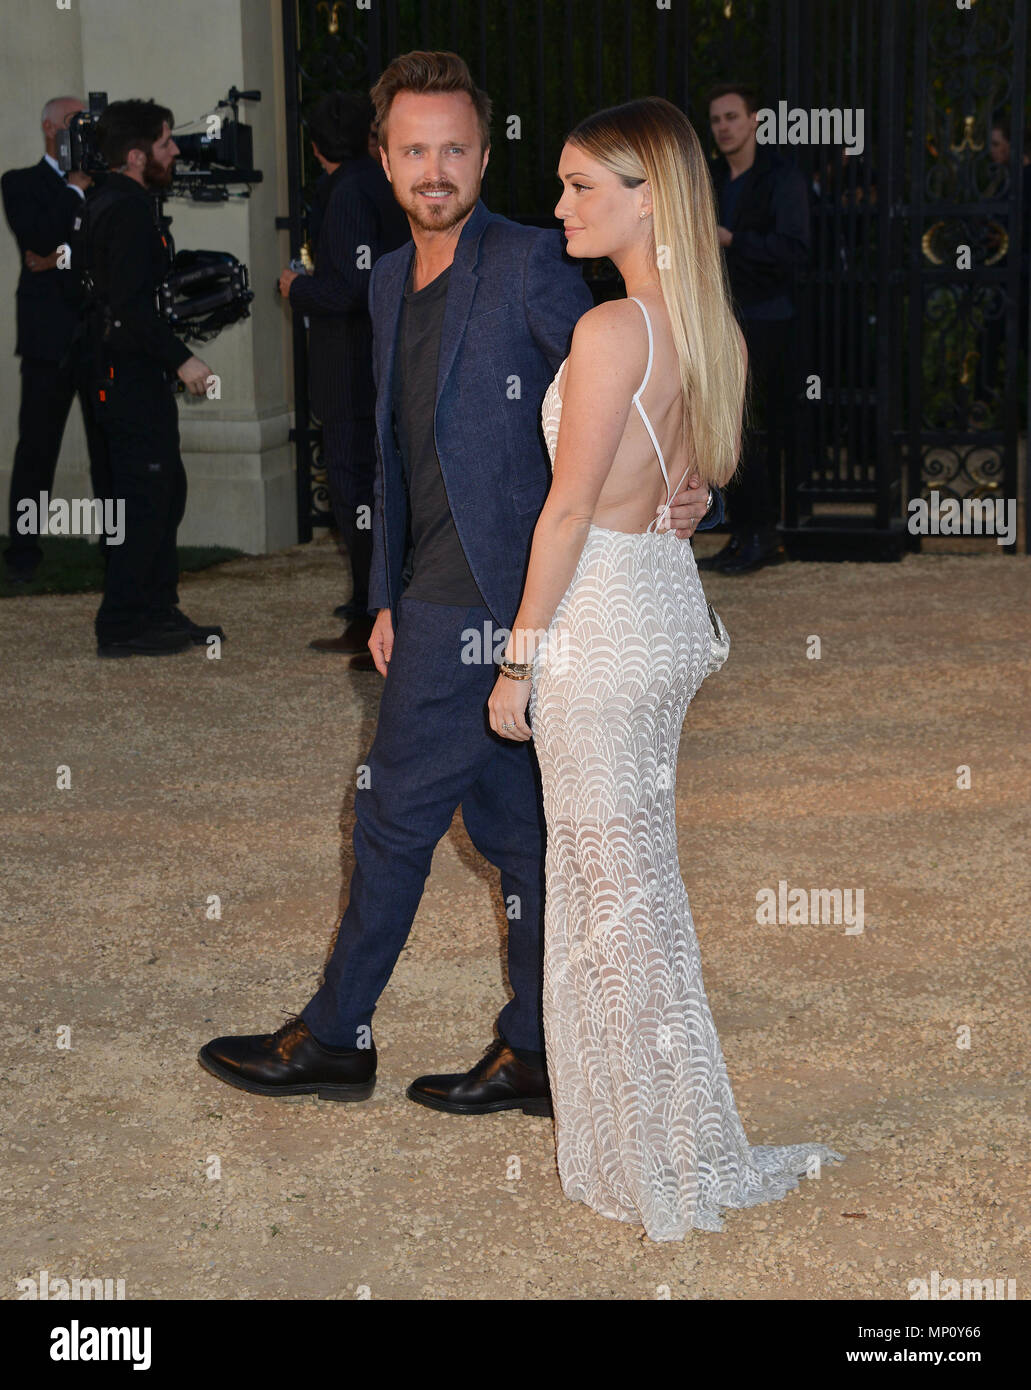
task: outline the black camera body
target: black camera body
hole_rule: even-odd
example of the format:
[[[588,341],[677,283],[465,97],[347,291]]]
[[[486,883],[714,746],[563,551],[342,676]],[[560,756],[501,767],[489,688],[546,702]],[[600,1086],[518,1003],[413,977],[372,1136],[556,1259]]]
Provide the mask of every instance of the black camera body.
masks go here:
[[[58,164],[63,172],[82,171],[90,174],[106,172],[107,166],[95,144],[96,124],[107,105],[106,93],[90,92],[88,109],[75,114],[69,122],[67,128],[59,131],[56,138]]]
[[[182,158],[188,163],[199,168],[221,167],[231,171],[249,169],[253,163],[252,148],[252,130],[250,126],[238,121],[224,121],[220,121],[215,133],[180,134],[175,137]]]

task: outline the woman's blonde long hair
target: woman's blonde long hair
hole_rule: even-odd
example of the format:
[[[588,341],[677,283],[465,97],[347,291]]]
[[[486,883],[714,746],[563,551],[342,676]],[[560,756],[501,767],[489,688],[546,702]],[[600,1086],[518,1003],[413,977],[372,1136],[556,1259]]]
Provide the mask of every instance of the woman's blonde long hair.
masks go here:
[[[722,487],[733,477],[738,461],[738,431],[746,384],[746,373],[723,255],[718,241],[714,191],[699,139],[685,114],[667,100],[653,95],[595,113],[578,124],[565,139],[634,188],[647,178],[652,192],[654,241],[652,255],[668,312],[680,369],[684,405],[682,438],[704,483]]]

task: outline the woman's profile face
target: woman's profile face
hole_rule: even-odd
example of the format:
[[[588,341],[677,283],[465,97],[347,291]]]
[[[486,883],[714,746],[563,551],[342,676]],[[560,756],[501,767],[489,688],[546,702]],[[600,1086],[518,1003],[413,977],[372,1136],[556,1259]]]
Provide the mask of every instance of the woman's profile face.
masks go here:
[[[609,256],[626,246],[640,234],[640,209],[647,187],[646,183],[630,190],[615,175],[574,145],[566,142],[560,156],[558,176],[564,187],[555,208],[555,216],[563,223],[567,249],[572,257],[589,259]]]

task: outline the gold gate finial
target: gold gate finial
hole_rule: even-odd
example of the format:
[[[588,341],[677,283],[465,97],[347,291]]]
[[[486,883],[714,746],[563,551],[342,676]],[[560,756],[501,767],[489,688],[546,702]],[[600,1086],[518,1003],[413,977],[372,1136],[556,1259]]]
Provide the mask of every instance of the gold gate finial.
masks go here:
[[[984,140],[979,143],[974,141],[973,136],[974,127],[976,119],[974,115],[965,115],[964,120],[962,138],[959,143],[950,145],[951,151],[955,154],[960,154],[965,148],[975,152],[984,149]]]
[[[316,11],[325,11],[328,18],[327,32],[333,37],[339,33],[340,25],[340,11],[342,7],[342,0],[337,0],[331,5],[325,0],[321,0],[316,6]]]

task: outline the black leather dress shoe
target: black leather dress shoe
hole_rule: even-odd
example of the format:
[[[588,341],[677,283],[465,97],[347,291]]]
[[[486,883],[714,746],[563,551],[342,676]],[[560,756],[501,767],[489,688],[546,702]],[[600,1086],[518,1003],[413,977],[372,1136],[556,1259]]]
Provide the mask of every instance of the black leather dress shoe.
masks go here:
[[[196,624],[178,608],[173,608],[165,622],[166,627],[170,630],[185,632],[192,643],[200,645],[204,643],[211,637],[216,637],[223,641],[227,639],[221,626],[214,624]]]
[[[183,651],[191,646],[191,640],[188,634],[180,630],[165,626],[148,629],[130,638],[97,643],[97,656],[103,658],[123,658],[136,655],[153,656],[172,654]]]
[[[6,561],[5,574],[7,582],[11,584],[28,584],[32,582],[39,566],[39,562],[24,564],[19,564]]]
[[[333,1049],[319,1044],[300,1017],[292,1017],[275,1033],[268,1035],[227,1036],[214,1039],[199,1050],[198,1060],[207,1071],[231,1085],[258,1095],[283,1096],[316,1093],[320,1099],[340,1101],[361,1101],[371,1096],[375,1085],[377,1055],[374,1045],[367,1049]]]
[[[542,1059],[538,1067],[521,1060],[503,1040],[495,1040],[481,1059],[468,1073],[421,1076],[412,1082],[406,1093],[409,1099],[432,1108],[458,1114],[482,1114],[520,1108],[524,1114],[550,1116],[552,1112],[546,1067]]]
[[[311,649],[345,655],[367,654],[369,641],[374,623],[371,617],[360,617],[351,620],[340,637],[329,639],[315,639],[308,644]]]
[[[722,549],[715,553],[701,558],[696,561],[696,567],[699,571],[708,570],[719,570],[738,554],[740,547],[740,537],[735,534],[731,534],[727,542]]]
[[[757,532],[742,537],[742,542],[737,554],[727,560],[720,568],[720,572],[726,575],[735,575],[753,572],[767,565],[778,563],[785,558],[783,548],[777,540],[767,538]]]

